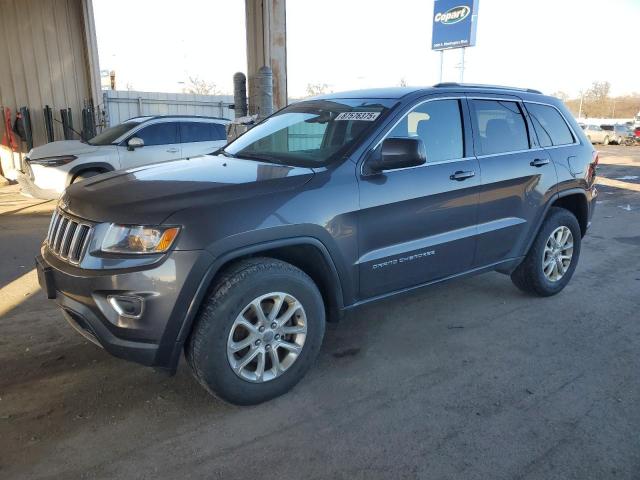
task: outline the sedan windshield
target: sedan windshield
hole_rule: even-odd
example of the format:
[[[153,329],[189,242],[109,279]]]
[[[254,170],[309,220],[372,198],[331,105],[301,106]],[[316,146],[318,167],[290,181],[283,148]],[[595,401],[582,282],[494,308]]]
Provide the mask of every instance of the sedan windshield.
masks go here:
[[[322,166],[345,154],[359,143],[395,104],[395,100],[383,99],[333,99],[326,99],[305,101],[293,104],[273,115],[244,134],[225,148],[223,154],[245,158],[298,166]]]
[[[122,136],[141,123],[140,121],[131,121],[131,120],[107,129],[91,139],[87,141],[88,144],[96,146],[100,146],[109,145]]]

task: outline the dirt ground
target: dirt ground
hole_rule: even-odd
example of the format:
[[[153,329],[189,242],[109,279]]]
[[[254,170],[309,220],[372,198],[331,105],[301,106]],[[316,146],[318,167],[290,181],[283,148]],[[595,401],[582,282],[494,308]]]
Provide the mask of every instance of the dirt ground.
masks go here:
[[[318,363],[291,393],[265,404],[244,409],[217,402],[195,383],[183,361],[176,377],[167,377],[151,369],[115,359],[77,335],[37,287],[32,261],[44,236],[54,203],[21,198],[15,186],[0,187],[0,479],[142,478],[182,478],[481,479],[640,479],[640,147],[601,147],[600,196],[592,228],[585,239],[579,265],[573,280],[560,295],[542,300],[520,294],[507,277],[493,272],[363,308],[328,330]]]

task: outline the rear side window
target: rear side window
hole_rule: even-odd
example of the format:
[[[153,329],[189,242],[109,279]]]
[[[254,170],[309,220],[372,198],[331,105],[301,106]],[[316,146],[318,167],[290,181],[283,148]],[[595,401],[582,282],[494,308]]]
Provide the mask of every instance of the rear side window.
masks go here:
[[[178,124],[174,122],[165,122],[146,126],[133,135],[140,138],[144,141],[145,146],[161,145],[178,143]]]
[[[569,128],[561,114],[553,107],[539,104],[526,103],[526,108],[530,115],[533,125],[541,146],[545,147],[552,146],[566,145],[574,143],[574,138]]]
[[[422,139],[426,148],[427,162],[433,162],[463,158],[464,154],[464,149],[462,123],[460,104],[459,100],[436,100],[423,103],[405,116],[393,129],[389,134],[390,138],[404,138],[409,137]]]
[[[182,122],[180,125],[181,143],[186,143],[210,141],[226,140],[226,131],[224,125],[210,122]]]
[[[529,144],[526,123],[517,103],[512,101],[474,100],[473,104],[474,115],[479,132],[481,152],[485,155],[511,152],[529,149]]]

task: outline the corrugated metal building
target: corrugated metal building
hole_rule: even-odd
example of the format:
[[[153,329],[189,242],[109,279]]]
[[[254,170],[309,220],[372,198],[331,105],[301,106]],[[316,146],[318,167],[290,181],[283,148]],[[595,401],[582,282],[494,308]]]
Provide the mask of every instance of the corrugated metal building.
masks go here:
[[[71,108],[74,119],[74,129],[79,130],[81,123],[81,112],[85,100],[92,99],[97,106],[100,98],[100,82],[92,0],[0,0],[0,106],[10,108],[15,116],[16,109],[23,106],[29,107],[32,124],[34,145],[39,145],[46,142],[43,108],[48,104],[53,110],[54,118],[60,120],[60,108]],[[64,138],[61,125],[54,120],[56,140]],[[0,126],[0,137],[4,132],[4,121]]]

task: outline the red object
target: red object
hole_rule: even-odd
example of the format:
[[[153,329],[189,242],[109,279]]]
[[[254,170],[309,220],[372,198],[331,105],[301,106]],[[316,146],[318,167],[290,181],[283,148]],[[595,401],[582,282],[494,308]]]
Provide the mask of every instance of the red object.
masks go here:
[[[591,181],[595,180],[597,169],[597,168],[599,161],[599,153],[598,151],[594,151],[592,157],[592,161],[589,166],[588,177]]]
[[[640,127],[636,127],[634,131],[634,133],[635,137],[640,138]]]
[[[5,130],[2,139],[2,144],[8,147],[13,151],[17,151],[19,147],[19,142],[14,132],[12,127],[11,116],[11,111],[8,107],[4,107],[4,115],[3,117]]]

